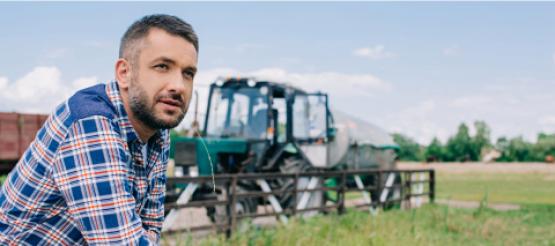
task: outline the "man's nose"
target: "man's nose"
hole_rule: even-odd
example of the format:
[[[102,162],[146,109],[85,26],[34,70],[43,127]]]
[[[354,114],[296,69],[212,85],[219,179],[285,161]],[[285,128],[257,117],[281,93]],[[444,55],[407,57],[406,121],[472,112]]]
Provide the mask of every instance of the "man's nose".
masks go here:
[[[185,92],[186,88],[186,83],[183,77],[180,73],[176,73],[172,76],[171,77],[169,83],[168,88],[170,91],[174,91],[176,93],[182,94]]]

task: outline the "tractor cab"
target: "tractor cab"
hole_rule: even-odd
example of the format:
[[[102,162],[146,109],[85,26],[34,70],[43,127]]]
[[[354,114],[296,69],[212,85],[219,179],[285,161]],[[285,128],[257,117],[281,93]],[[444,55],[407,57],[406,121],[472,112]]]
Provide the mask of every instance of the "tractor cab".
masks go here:
[[[204,128],[205,136],[211,138],[241,138],[251,141],[268,141],[272,144],[280,144],[292,142],[325,142],[330,136],[331,117],[328,108],[327,95],[323,93],[309,94],[300,89],[291,86],[264,81],[256,81],[252,79],[228,79],[224,81],[218,81],[211,86],[207,111]]]
[[[332,138],[333,131],[331,131],[332,120],[328,107],[328,98],[326,93],[308,93],[300,89],[288,85],[246,78],[242,79],[233,78],[225,80],[219,80],[211,84],[207,111],[204,126],[204,138],[210,140],[218,139],[221,143],[227,140],[244,141],[248,152],[240,155],[223,154],[219,156],[221,171],[225,173],[243,172],[245,168],[247,172],[270,171],[278,171],[284,159],[293,154],[304,161],[305,170],[311,166],[310,160],[302,154],[301,145],[322,145]]]

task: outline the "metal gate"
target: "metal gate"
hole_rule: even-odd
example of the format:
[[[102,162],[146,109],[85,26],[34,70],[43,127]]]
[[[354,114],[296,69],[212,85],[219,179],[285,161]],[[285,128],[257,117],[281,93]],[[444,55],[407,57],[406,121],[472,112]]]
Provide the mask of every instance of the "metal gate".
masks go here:
[[[435,197],[435,172],[431,169],[407,170],[389,170],[369,169],[367,170],[351,170],[327,172],[305,172],[292,174],[272,173],[221,174],[213,176],[168,178],[167,185],[167,191],[168,197],[174,196],[179,198],[165,204],[166,213],[163,234],[167,235],[176,233],[212,230],[225,233],[229,236],[236,229],[239,221],[245,218],[276,217],[283,223],[287,223],[288,218],[292,216],[305,215],[314,211],[327,213],[334,212],[341,214],[345,213],[346,208],[367,209],[372,213],[377,213],[379,208],[386,208],[396,205],[403,209],[419,206],[426,197],[429,202],[433,202]],[[203,225],[197,225],[179,229],[168,229],[168,227],[182,222],[177,217],[177,210],[185,208],[204,208],[209,209],[220,208],[223,212],[223,217]],[[199,192],[199,187],[212,187],[214,184],[219,187],[219,194],[214,194],[215,199],[203,200],[194,200],[195,192]],[[294,188],[289,190],[278,189],[272,190],[268,184],[276,179],[293,181]],[[258,201],[255,206],[266,208],[250,212],[241,211],[237,206],[241,206],[241,202],[249,199]],[[317,206],[307,206],[309,197],[317,192],[324,192],[326,200]],[[255,190],[238,189],[238,183],[242,180],[255,180],[259,187]],[[282,208],[275,197],[287,195],[292,196],[294,206],[287,208]],[[300,180],[308,180],[306,187],[299,188]],[[353,199],[347,199],[346,194],[352,194]],[[358,199],[359,203],[351,202]],[[332,184],[326,184],[330,179]]]

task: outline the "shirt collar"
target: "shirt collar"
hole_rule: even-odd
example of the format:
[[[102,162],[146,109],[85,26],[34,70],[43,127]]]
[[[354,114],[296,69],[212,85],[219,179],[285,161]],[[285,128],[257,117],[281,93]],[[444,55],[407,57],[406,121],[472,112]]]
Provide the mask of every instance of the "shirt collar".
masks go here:
[[[123,137],[125,138],[126,142],[132,142],[138,140],[140,144],[144,144],[133,127],[128,117],[128,115],[125,109],[117,81],[110,81],[106,86],[106,93],[116,109],[118,117],[116,120],[122,132]],[[167,135],[167,130],[157,130],[153,136],[149,141],[150,143],[155,143],[160,145],[164,143]]]

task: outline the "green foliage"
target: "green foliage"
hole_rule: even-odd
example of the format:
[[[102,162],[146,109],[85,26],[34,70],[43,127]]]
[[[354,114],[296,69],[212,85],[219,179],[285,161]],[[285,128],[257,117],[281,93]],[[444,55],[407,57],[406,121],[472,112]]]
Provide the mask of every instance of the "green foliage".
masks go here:
[[[474,127],[476,131],[476,133],[472,140],[473,149],[478,153],[475,154],[479,157],[481,153],[481,151],[485,148],[491,147],[492,145],[490,139],[490,135],[491,131],[488,125],[483,121],[477,121],[474,123]]]
[[[436,138],[434,138],[430,144],[425,150],[425,157],[426,161],[436,161],[445,160],[446,158],[446,152],[445,148],[440,141]]]
[[[406,161],[421,161],[424,159],[423,154],[423,147],[421,146],[415,141],[411,138],[407,136],[403,135],[399,133],[392,134],[394,140],[397,145],[399,145],[400,149],[397,153],[399,159]]]
[[[400,134],[392,134],[395,141],[400,147],[399,156],[400,160],[409,161],[420,161],[424,160],[429,161],[476,161],[480,160],[483,149],[491,148],[490,133],[490,129],[484,121],[476,121],[474,124],[475,134],[471,136],[469,128],[466,124],[463,123],[459,125],[458,130],[454,136],[450,137],[444,146],[436,137],[427,147],[423,147],[411,139]]]
[[[555,134],[549,134],[539,133],[536,143],[532,143],[525,140],[521,136],[509,139],[502,137],[497,140],[496,147],[498,149],[502,152],[502,156],[497,161],[508,161],[531,162],[541,162],[545,161],[547,156],[555,156]]]
[[[500,138],[497,144],[502,152],[502,156],[497,160],[502,161],[517,161],[521,162],[530,161],[536,161],[531,157],[533,156],[531,152],[532,150],[533,144],[526,141],[521,137],[517,137],[509,140],[505,138]]]
[[[501,156],[495,160],[502,162],[544,162],[548,156],[555,157],[555,134],[539,133],[536,143],[529,142],[520,136],[512,138],[500,137],[497,141],[494,146],[490,139],[490,127],[483,121],[476,121],[474,124],[475,133],[471,136],[469,128],[466,124],[461,123],[455,135],[451,136],[444,145],[435,137],[428,146],[422,146],[412,139],[406,136],[397,133],[393,134],[394,141],[401,147],[398,153],[399,159],[405,161],[421,161],[425,160],[429,162],[451,162],[480,161],[483,154],[488,150],[495,150],[500,151]]]
[[[446,146],[447,151],[446,160],[444,161],[465,161],[474,160],[474,150],[472,144],[472,140],[469,133],[469,128],[463,123],[459,125],[456,135],[448,139]]]

